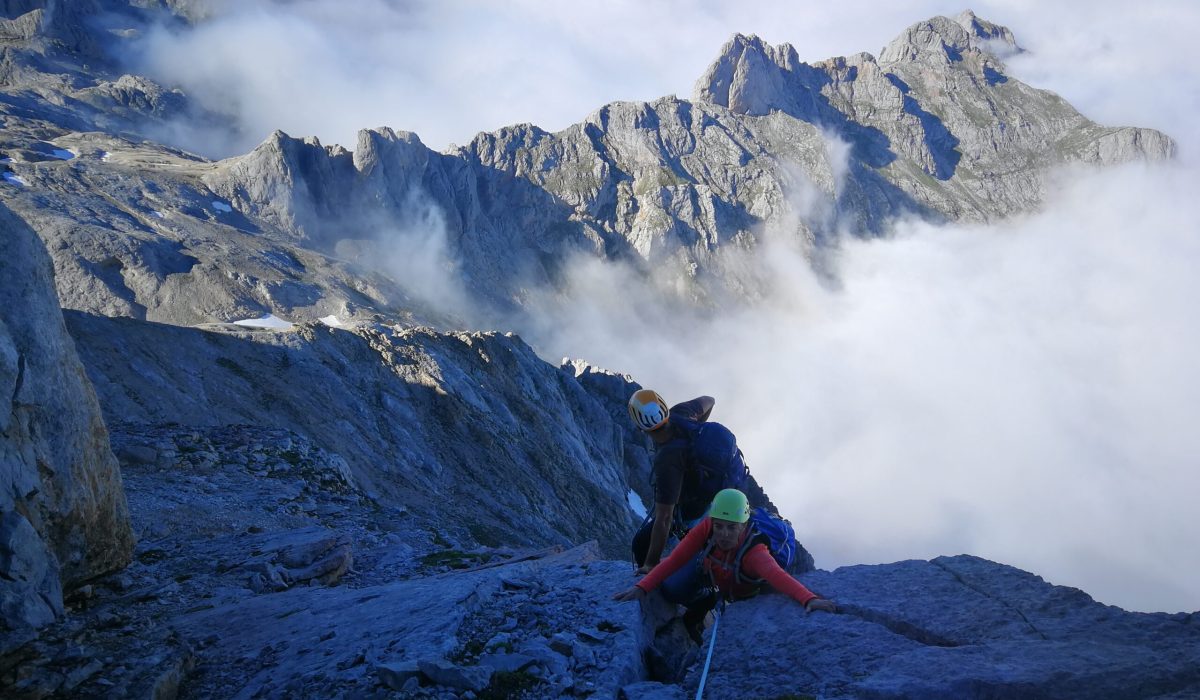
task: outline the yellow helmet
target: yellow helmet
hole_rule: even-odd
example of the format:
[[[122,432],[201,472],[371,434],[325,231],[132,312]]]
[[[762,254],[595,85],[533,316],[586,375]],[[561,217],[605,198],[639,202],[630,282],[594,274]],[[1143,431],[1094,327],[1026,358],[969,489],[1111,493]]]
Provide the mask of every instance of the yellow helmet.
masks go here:
[[[628,403],[628,410],[631,418],[640,429],[647,432],[655,430],[661,427],[667,422],[669,409],[663,398],[653,390],[643,389],[634,393]]]

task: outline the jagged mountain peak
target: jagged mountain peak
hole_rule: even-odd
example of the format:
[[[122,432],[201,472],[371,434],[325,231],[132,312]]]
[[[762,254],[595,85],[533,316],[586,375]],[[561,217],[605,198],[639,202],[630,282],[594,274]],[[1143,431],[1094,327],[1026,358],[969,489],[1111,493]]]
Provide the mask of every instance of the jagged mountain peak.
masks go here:
[[[975,52],[998,60],[1020,51],[1013,33],[1008,28],[979,18],[969,9],[954,18],[938,16],[911,25],[884,48],[879,57],[880,63],[918,62],[928,65],[948,65],[962,61],[964,53]]]
[[[1023,51],[1018,44],[1011,30],[1007,27],[979,18],[972,10],[968,9],[956,16],[955,20],[968,31],[977,45],[982,42],[989,51],[998,58],[1004,58],[1009,55]]]
[[[782,89],[780,73],[793,71],[800,63],[797,52],[791,44],[772,46],[755,35],[745,35],[738,33],[724,44],[717,58],[696,83],[693,93],[695,101],[716,104],[735,110],[752,114],[765,113],[765,102],[769,101],[771,93]],[[752,92],[746,92],[743,88],[748,85],[756,86]]]
[[[694,99],[720,105],[747,114],[764,114],[771,109],[779,91],[786,91],[787,74],[800,74],[806,69],[846,64],[859,66],[876,62],[876,58],[865,51],[849,57],[836,57],[810,64],[801,61],[794,46],[788,42],[772,46],[757,35],[736,33],[723,45],[717,57],[694,86]],[[953,18],[938,16],[913,24],[885,47],[878,58],[880,65],[907,62],[948,65],[961,61],[963,53],[970,52],[981,54],[984,61],[998,65],[1003,58],[1021,51],[1011,29],[980,18],[968,9]]]

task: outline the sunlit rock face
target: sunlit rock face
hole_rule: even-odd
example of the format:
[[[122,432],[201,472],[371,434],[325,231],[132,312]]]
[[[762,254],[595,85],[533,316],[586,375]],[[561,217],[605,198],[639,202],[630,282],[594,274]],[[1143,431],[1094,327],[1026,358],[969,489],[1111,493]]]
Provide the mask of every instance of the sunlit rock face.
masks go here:
[[[816,255],[836,235],[876,235],[898,216],[986,222],[1039,207],[1052,170],[1066,164],[1104,165],[1172,156],[1174,142],[1156,130],[1095,125],[1054,93],[1036,89],[1007,74],[1004,59],[1020,50],[1011,31],[968,13],[915,23],[880,51],[805,63],[791,45],[770,46],[755,36],[734,35],[696,84],[693,98],[611,103],[556,134],[526,123],[480,134],[468,144],[440,154],[427,148],[416,134],[384,127],[362,131],[352,149],[275,131],[250,153],[216,162],[166,146],[175,123],[201,123],[215,130],[231,126],[178,91],[90,57],[95,44],[122,40],[165,12],[176,22],[203,21],[202,7],[180,2],[156,10],[108,1],[104,29],[73,12],[45,15],[46,3],[14,3],[8,21],[30,26],[6,39],[10,78],[0,110],[7,122],[0,148],[10,161],[0,193],[49,243],[64,307],[187,325],[274,315],[293,321],[374,316],[454,326],[521,311],[536,291],[558,288],[573,257],[622,261],[687,299],[710,306],[763,293],[761,282],[729,253],[756,250],[768,234]]]

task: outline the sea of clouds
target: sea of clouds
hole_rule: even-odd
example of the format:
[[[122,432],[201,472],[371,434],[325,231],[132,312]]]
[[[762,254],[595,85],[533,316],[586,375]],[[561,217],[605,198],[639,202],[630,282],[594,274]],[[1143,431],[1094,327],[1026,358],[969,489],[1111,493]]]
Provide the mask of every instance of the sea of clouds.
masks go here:
[[[966,552],[1015,565],[1132,610],[1200,610],[1196,493],[1200,493],[1200,347],[1200,198],[1196,197],[1200,69],[1189,56],[1200,9],[1184,1],[1042,3],[1020,0],[974,4],[977,15],[1012,28],[1027,52],[1008,61],[1010,74],[1039,88],[1055,90],[1096,122],[1162,128],[1181,146],[1176,163],[1058,172],[1043,210],[986,227],[902,222],[884,239],[842,238],[820,278],[782,235],[751,262],[773,290],[766,299],[708,314],[656,299],[657,289],[631,296],[637,277],[620,266],[581,262],[573,267],[567,294],[541,300],[522,329],[546,357],[575,356],[631,375],[676,401],[708,393],[719,399],[714,415],[736,431],[754,469],[824,568]],[[857,1],[802,7],[786,2],[610,2],[584,8],[576,3],[363,0],[352,9],[333,0],[259,1],[215,4],[212,18],[193,27],[147,31],[135,67],[186,91],[237,124],[233,139],[199,130],[179,134],[180,144],[217,157],[245,151],[276,129],[352,145],[357,129],[382,125],[414,131],[434,149],[519,121],[559,130],[609,101],[690,95],[691,85],[734,31],[794,44],[804,61],[880,48],[912,22],[965,9],[942,1],[889,6]],[[437,215],[424,216],[437,250]]]

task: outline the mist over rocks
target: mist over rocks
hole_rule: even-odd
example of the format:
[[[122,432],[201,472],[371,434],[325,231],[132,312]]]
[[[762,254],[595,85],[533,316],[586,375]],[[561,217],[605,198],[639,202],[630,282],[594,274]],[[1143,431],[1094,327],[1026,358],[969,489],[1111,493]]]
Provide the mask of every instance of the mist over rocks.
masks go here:
[[[452,324],[380,271],[298,245],[295,237],[250,220],[235,206],[238,202],[208,188],[202,180],[215,166],[194,155],[146,142],[139,143],[99,133],[74,133],[50,138],[35,129],[7,128],[4,151],[30,187],[4,191],[5,200],[34,226],[52,252],[60,301],[65,308],[112,316],[122,316],[183,325],[257,318],[269,313],[291,320],[312,320],[333,315],[347,323],[385,313],[395,321]],[[50,149],[74,155],[69,161],[45,155]]]
[[[70,44],[45,33],[14,41],[9,53],[32,60],[38,40],[60,63],[29,63],[30,80],[60,87],[31,89],[26,82],[8,86],[0,103],[8,172],[31,186],[0,188],[2,196],[48,241],[66,308],[190,325],[273,314],[294,321],[334,315],[368,319],[375,315],[445,327],[486,326],[527,313],[532,299],[559,291],[575,259],[621,262],[682,302],[713,307],[766,294],[760,273],[743,260],[773,235],[817,258],[839,235],[878,235],[899,217],[986,222],[1039,207],[1050,170],[1070,162],[1100,165],[1171,157],[1174,142],[1158,131],[1094,125],[1055,94],[1035,89],[1005,74],[1003,58],[1018,49],[1011,31],[966,13],[954,19],[938,17],[911,26],[875,57],[865,53],[808,64],[787,44],[772,48],[754,36],[735,35],[697,83],[694,98],[612,103],[556,134],[525,123],[480,134],[468,144],[438,154],[414,134],[385,127],[361,130],[353,151],[276,131],[250,153],[214,162],[152,141],[171,142],[173,129],[186,122],[217,130],[228,126],[181,92],[102,61],[86,67]],[[101,24],[76,15],[60,17],[86,35],[119,48],[155,17],[187,24],[204,14],[188,3],[148,9],[111,1]],[[25,157],[38,142],[81,152],[66,166]]]
[[[25,641],[29,629],[44,626],[63,613],[62,592],[128,563],[133,543],[122,482],[97,401],[65,327],[54,291],[51,267],[43,245],[26,223],[0,204],[0,307],[5,308],[0,328],[0,385],[10,404],[0,415],[3,438],[0,448],[0,574],[0,610],[4,615],[0,634],[0,654]]]
[[[602,107],[579,124],[553,134],[526,123],[479,135],[469,144],[440,155],[424,147],[415,136],[382,129],[361,132],[354,154],[294,140],[285,148],[280,133],[207,180],[216,191],[244,199],[247,212],[262,211],[285,229],[334,244],[350,230],[368,228],[375,216],[402,220],[417,191],[442,213],[447,251],[473,296],[502,308],[522,301],[524,288],[555,283],[562,258],[572,252],[643,265],[670,285],[682,280],[692,296],[708,300],[755,293],[755,281],[723,258],[724,251],[755,248],[765,226],[781,227],[803,245],[818,245],[845,230],[862,236],[880,232],[897,216],[986,221],[1037,208],[1044,194],[1044,175],[1055,166],[1075,162],[1108,165],[1132,160],[1169,158],[1175,149],[1169,137],[1153,130],[1102,127],[1087,120],[1056,95],[1029,87],[1004,74],[1002,55],[1018,49],[1010,31],[966,13],[955,20],[940,17],[912,26],[876,58],[864,53],[807,65],[788,44],[771,48],[755,37],[734,36],[698,83],[692,102],[667,97],[647,103],[618,102]]]
[[[734,36],[696,86],[694,101],[713,103],[747,116],[763,116],[778,111],[825,128],[850,144],[852,159],[868,164],[921,206],[952,219],[989,220],[1036,208],[1044,194],[1044,174],[1056,164],[1075,162],[1110,165],[1133,159],[1165,159],[1175,152],[1172,139],[1154,130],[1102,127],[1089,121],[1056,94],[1032,88],[1005,74],[1003,56],[1019,50],[1009,29],[983,21],[968,12],[954,19],[939,16],[913,25],[882,50],[878,58],[866,53],[809,64],[800,61],[791,45],[770,47],[757,37]]]

